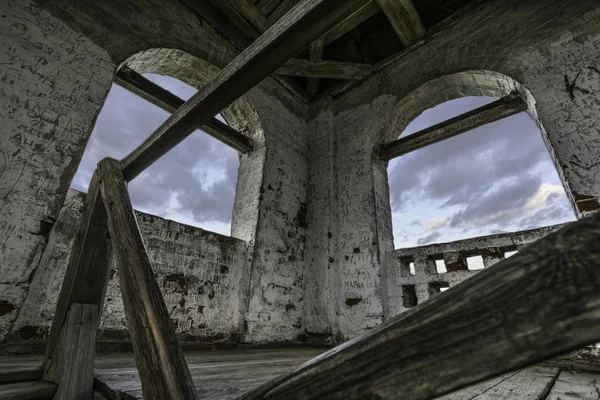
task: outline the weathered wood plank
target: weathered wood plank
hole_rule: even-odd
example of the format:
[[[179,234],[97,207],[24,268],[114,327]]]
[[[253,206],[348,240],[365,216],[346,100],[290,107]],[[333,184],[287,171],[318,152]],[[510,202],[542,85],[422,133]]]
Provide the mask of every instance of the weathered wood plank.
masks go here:
[[[380,154],[381,159],[387,161],[424,147],[444,140],[487,124],[516,114],[527,110],[527,105],[521,98],[516,95],[509,95],[499,100],[465,113],[436,125],[386,144],[381,147]]]
[[[96,333],[99,320],[98,307],[94,305],[75,303],[70,308],[67,319],[61,332],[54,356],[47,365],[44,375],[44,379],[58,384],[58,389],[55,396],[55,400],[81,400],[90,399],[93,394],[93,381]]]
[[[84,210],[79,225],[79,229],[74,241],[58,301],[56,310],[50,333],[49,339],[44,361],[44,367],[52,357],[61,331],[68,312],[72,304],[76,303],[97,305],[100,314],[102,309],[109,278],[111,255],[111,248],[105,209],[99,194],[99,182],[101,177],[95,172],[91,180],[84,205]]]
[[[244,18],[239,12],[237,8],[233,6],[228,0],[206,0],[226,18],[227,23],[234,26],[239,31],[248,39],[254,40],[260,36],[260,34],[251,23]]]
[[[381,8],[392,25],[397,34],[405,46],[409,46],[425,35],[426,31],[420,18],[415,8],[412,0],[377,0]]]
[[[568,371],[562,371],[559,376],[547,399],[548,400],[563,400],[600,399],[600,376],[598,375],[580,373],[576,373]]]
[[[301,1],[299,0],[281,0],[279,3],[268,16],[268,19],[271,24],[275,24],[278,21],[296,5]]]
[[[0,383],[15,382],[30,381],[39,380],[42,378],[43,370],[41,367],[34,368],[28,367],[14,367],[9,370],[5,371],[0,371]]]
[[[404,398],[414,400],[430,399],[510,371],[600,341],[600,273],[600,213],[558,230],[502,261],[361,336],[333,349],[287,374],[242,397],[246,399],[323,399]]]
[[[370,74],[371,66],[367,64],[343,62],[329,61],[314,62],[302,59],[292,59],[285,64],[276,71],[277,74],[307,77],[322,78],[350,80],[359,80]]]
[[[323,40],[326,45],[334,41],[358,26],[364,21],[381,10],[379,5],[376,0],[370,0],[363,6],[350,16],[330,30],[323,36]]]
[[[98,166],[104,177],[101,184],[101,195],[108,213],[108,223],[112,238],[112,243],[119,272],[120,284],[124,307],[135,356],[142,383],[144,395],[147,399],[164,399],[168,398],[187,399],[197,399],[195,388],[176,336],[169,314],[154,274],[140,233],[119,162],[108,158],[101,161]]]
[[[265,16],[269,14],[280,4],[282,0],[258,0],[255,4],[256,4],[256,6]]]
[[[323,61],[324,43],[323,37],[313,42],[309,47],[309,60],[314,63],[318,63]],[[307,92],[309,96],[314,97],[318,92],[320,82],[320,78],[309,78],[307,84]]]
[[[226,0],[231,6],[236,7],[242,16],[260,33],[265,32],[271,25],[271,24],[264,15],[260,12],[258,8],[253,5],[246,0]]]
[[[125,66],[120,68],[115,77],[115,83],[168,112],[172,113],[186,102],[169,91],[154,83],[132,69]],[[217,119],[213,118],[208,122],[198,128],[238,151],[245,153],[252,151],[253,147],[251,139]]]
[[[210,82],[181,107],[139,147],[123,159],[124,175],[128,181],[132,179],[194,131],[198,125],[205,123],[233,101],[238,98],[330,29],[337,23],[350,15],[360,7],[365,0],[303,0],[235,59],[229,64]]]
[[[25,382],[4,384],[0,385],[0,399],[5,400],[52,400],[57,389],[57,385],[53,383],[44,381],[35,381],[33,382]]]

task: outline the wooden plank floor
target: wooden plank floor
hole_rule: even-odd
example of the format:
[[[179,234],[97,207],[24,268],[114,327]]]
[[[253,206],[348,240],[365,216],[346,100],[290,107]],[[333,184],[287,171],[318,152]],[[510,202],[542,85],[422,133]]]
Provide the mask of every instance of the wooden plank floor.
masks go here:
[[[306,361],[320,354],[323,349],[301,348],[286,349],[210,351],[184,353],[201,399],[212,400],[234,399],[243,393],[281,374],[289,371]],[[557,367],[537,365],[500,376],[440,398],[437,400],[496,400],[500,399],[551,400],[600,400],[600,374],[595,374],[565,371]],[[95,374],[98,383],[103,387],[103,394],[109,399],[142,399],[141,386],[133,355],[125,353],[97,356]],[[21,369],[29,369],[40,366],[41,356],[11,356],[0,358],[0,372]]]

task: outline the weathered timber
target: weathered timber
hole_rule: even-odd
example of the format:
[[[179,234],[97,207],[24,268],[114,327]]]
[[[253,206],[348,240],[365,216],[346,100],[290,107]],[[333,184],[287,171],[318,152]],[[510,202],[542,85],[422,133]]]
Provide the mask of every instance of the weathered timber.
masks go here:
[[[186,102],[169,91],[154,83],[140,74],[128,67],[125,66],[120,68],[115,77],[115,82],[126,89],[168,112],[172,113]],[[198,128],[243,154],[253,150],[252,141],[246,136],[215,118],[214,118]]]
[[[18,368],[13,368],[9,371],[0,371],[0,383],[15,382],[30,381],[39,380],[42,378],[43,370],[41,367],[35,368]]]
[[[25,382],[4,384],[0,385],[0,399],[5,400],[52,400],[57,389],[57,385],[53,383],[44,381],[35,381],[33,382]]]
[[[255,4],[258,9],[265,15],[267,15],[271,13],[281,2],[281,0],[258,0]]]
[[[370,332],[341,345],[246,395],[241,399],[348,399],[399,398],[415,400],[430,399],[487,379],[600,341],[600,230],[600,212],[554,232],[517,253],[408,311],[393,318]]]
[[[68,312],[72,304],[78,303],[95,305],[101,314],[108,283],[110,270],[111,252],[110,238],[108,229],[106,212],[99,191],[100,177],[96,171],[91,180],[85,201],[77,235],[74,240],[67,268],[58,301],[50,333],[44,361],[44,368],[53,356],[57,342]]]
[[[314,63],[318,63],[323,61],[324,43],[323,37],[313,42],[309,47],[309,57],[310,61]],[[320,82],[320,78],[309,78],[307,84],[307,91],[310,97],[314,97],[317,93],[319,88]]]
[[[364,21],[381,10],[381,9],[376,0],[370,0],[354,13],[330,30],[322,37],[325,44],[329,44],[358,26]]]
[[[387,161],[424,147],[444,140],[487,124],[516,114],[527,110],[527,105],[521,98],[516,95],[510,95],[501,99],[420,131],[405,137],[396,140],[382,146],[380,152],[380,159]]]
[[[101,186],[101,194],[108,213],[108,223],[112,238],[112,243],[119,274],[122,297],[133,348],[145,398],[150,399],[164,399],[168,398],[187,399],[197,398],[189,370],[180,347],[166,306],[151,266],[137,223],[121,168],[121,164],[116,160],[106,158],[99,163],[98,168],[105,171]]]
[[[579,373],[568,371],[562,371],[558,377],[554,386],[547,397],[548,400],[568,400],[591,399],[596,399],[600,398],[600,380],[598,375]]]
[[[298,0],[281,0],[279,3],[268,16],[268,19],[271,24],[274,24],[282,18],[296,5],[301,2]]]
[[[209,3],[225,17],[228,24],[232,25],[246,37],[246,40],[254,40],[260,36],[260,32],[256,30],[254,26],[241,15],[236,7],[235,7],[227,0],[205,0]]]
[[[424,36],[426,31],[420,18],[415,8],[412,0],[377,0],[381,8],[392,25],[397,34],[405,46],[408,46]]]
[[[343,62],[329,61],[314,62],[302,59],[292,59],[285,64],[276,71],[277,74],[307,77],[352,80],[359,80],[369,75],[371,66],[367,64]]]
[[[357,10],[365,0],[303,0],[220,72],[217,76],[181,107],[142,144],[122,160],[125,177],[128,181],[132,179],[194,131],[196,127],[208,121],[233,101],[238,98],[334,26]]]
[[[93,381],[96,333],[99,320],[98,308],[96,305],[75,303],[70,308],[67,319],[62,330],[56,347],[58,351],[48,364],[44,376],[44,380],[51,381],[58,384],[58,388],[54,400],[80,400],[91,399],[93,392]]]
[[[260,34],[265,31],[272,25],[263,14],[259,10],[259,9],[247,0],[226,0],[229,4],[237,8],[240,13]]]

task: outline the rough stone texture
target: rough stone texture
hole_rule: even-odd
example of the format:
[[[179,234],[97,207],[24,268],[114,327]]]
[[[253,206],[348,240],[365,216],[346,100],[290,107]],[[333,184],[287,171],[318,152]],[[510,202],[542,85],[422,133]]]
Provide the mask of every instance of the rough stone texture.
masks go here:
[[[421,303],[437,293],[439,287],[451,287],[479,272],[481,270],[470,270],[467,261],[467,257],[482,256],[484,267],[489,267],[505,258],[505,252],[517,251],[526,245],[539,239],[564,225],[557,225],[525,231],[487,236],[452,242],[395,250],[387,255],[383,268],[387,279],[384,280],[384,299],[385,318],[386,320],[412,307],[404,307],[403,286],[410,286],[414,287],[417,299],[416,305]],[[438,273],[435,266],[435,260],[443,259],[448,272],[444,273]],[[410,274],[410,262],[414,263],[415,275]]]
[[[82,152],[111,83],[114,67],[107,53],[83,36],[71,30],[29,1],[19,0],[0,2],[0,119],[2,123],[0,127],[0,342],[4,338],[20,309],[43,251],[52,222],[57,216],[67,190],[81,158]]]
[[[472,95],[502,96],[515,91],[529,104],[528,113],[537,124],[573,205],[580,216],[598,208],[600,193],[600,137],[597,114],[600,74],[596,74],[600,61],[600,5],[593,2],[565,2],[558,0],[478,0],[432,30],[426,39],[410,47],[400,55],[377,65],[377,73],[348,90],[311,104],[309,124],[309,150],[318,162],[311,161],[308,199],[308,218],[320,218],[318,229],[307,238],[309,244],[305,275],[319,278],[306,283],[306,326],[342,339],[348,339],[383,321],[381,279],[387,280],[382,264],[393,243],[386,164],[378,159],[379,146],[396,138],[412,120],[425,110],[451,99]],[[332,232],[334,244],[319,239],[322,232]],[[332,278],[325,280],[324,265],[335,271]],[[333,192],[331,203],[323,200]]]
[[[186,341],[201,341],[238,340],[243,331],[244,298],[242,281],[247,280],[249,265],[246,259],[246,243],[242,240],[220,235],[143,213],[137,212],[138,223],[148,250],[150,260],[177,333]],[[14,325],[10,341],[45,338],[50,328],[72,244],[83,207],[85,194],[70,190],[56,225],[52,232],[39,269],[35,275],[22,311]],[[98,340],[126,340],[129,336],[119,286],[118,269],[113,262]]]

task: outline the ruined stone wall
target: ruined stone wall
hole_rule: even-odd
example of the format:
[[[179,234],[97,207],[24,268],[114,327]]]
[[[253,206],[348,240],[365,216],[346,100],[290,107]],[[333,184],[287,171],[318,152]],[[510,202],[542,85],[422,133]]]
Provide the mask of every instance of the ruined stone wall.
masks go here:
[[[379,146],[396,138],[413,119],[426,109],[455,98],[472,95],[503,96],[515,90],[527,101],[530,115],[538,125],[573,205],[580,216],[597,208],[600,195],[600,113],[596,105],[600,91],[600,75],[596,71],[600,63],[600,4],[586,2],[565,2],[557,0],[491,0],[475,2],[432,30],[427,37],[399,55],[378,65],[376,74],[351,88],[311,105],[310,134],[309,150],[311,157],[309,188],[307,201],[309,220],[317,220],[315,231],[309,230],[305,274],[315,278],[305,290],[306,302],[305,323],[321,333],[332,334],[341,339],[348,339],[383,321],[383,291],[381,280],[387,278],[383,262],[393,243],[386,164],[378,159]],[[428,89],[412,96],[429,83]],[[323,200],[332,193],[332,202]],[[322,239],[329,232],[332,238]]]
[[[452,287],[482,270],[472,268],[480,266],[475,259],[470,266],[470,258],[479,256],[485,269],[506,258],[508,253],[520,250],[526,245],[539,239],[564,225],[557,225],[524,231],[486,236],[451,242],[410,248],[397,249],[387,255],[385,262],[386,278],[383,283],[385,293],[383,297],[386,320],[409,309],[425,301],[432,296],[447,288]],[[447,272],[439,271],[436,266],[436,260],[443,260]]]
[[[83,150],[112,80],[114,66],[106,52],[81,35],[73,31],[28,0],[0,1],[0,126],[0,342],[4,339],[19,312],[46,244],[47,237],[81,158]]]
[[[244,241],[210,232],[143,213],[137,212],[138,223],[147,248],[151,263],[177,333],[184,341],[238,341],[244,329],[244,293],[242,281],[248,273],[249,263],[246,256],[246,245]],[[50,235],[48,244],[39,268],[34,277],[25,302],[8,340],[13,342],[31,339],[45,339],[49,331],[77,227],[83,208],[85,194],[70,189],[55,227]],[[119,275],[116,265],[113,261],[98,341],[128,340],[127,326],[119,286]]]

